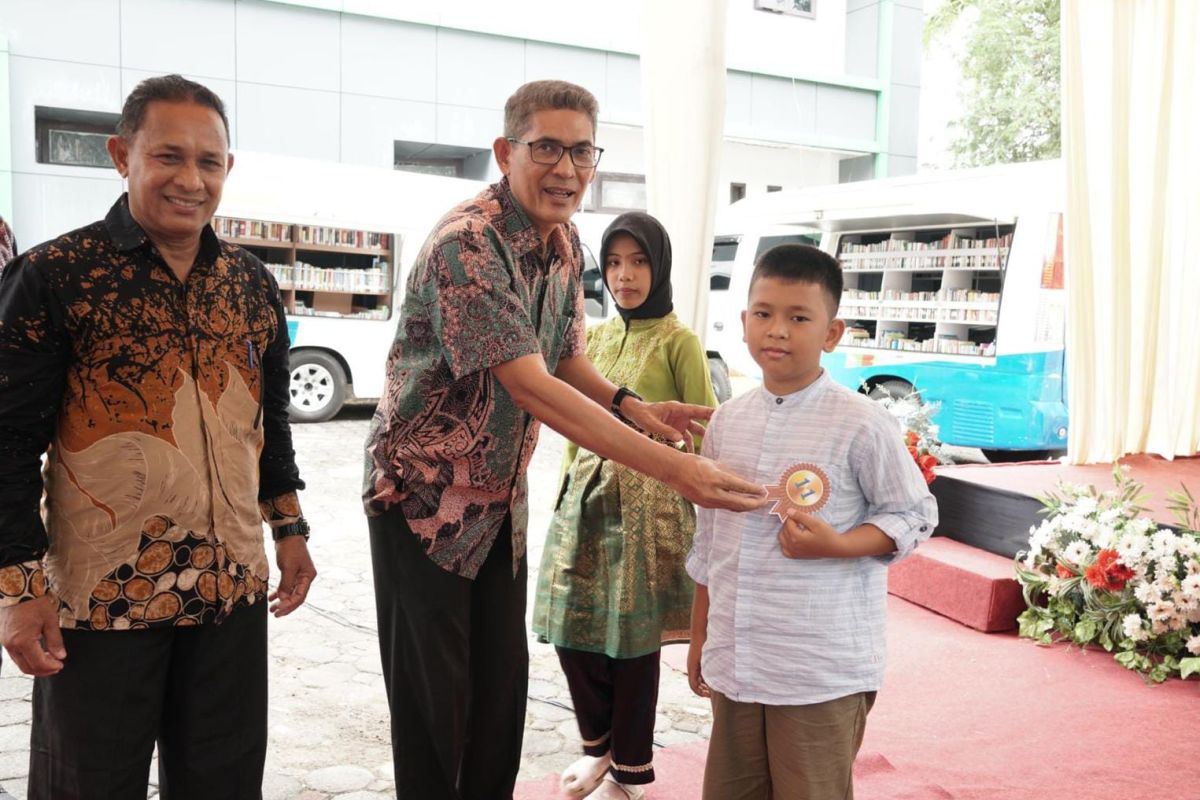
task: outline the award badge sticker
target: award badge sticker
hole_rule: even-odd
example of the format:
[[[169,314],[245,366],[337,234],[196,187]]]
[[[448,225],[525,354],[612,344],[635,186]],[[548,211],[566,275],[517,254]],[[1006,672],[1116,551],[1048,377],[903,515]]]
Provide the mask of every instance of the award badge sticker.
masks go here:
[[[781,521],[786,521],[788,512],[795,509],[807,514],[814,513],[823,507],[829,499],[832,489],[828,476],[820,467],[811,463],[801,462],[788,467],[782,474],[779,483],[766,486],[768,499],[774,500],[775,504],[769,512],[779,517]]]

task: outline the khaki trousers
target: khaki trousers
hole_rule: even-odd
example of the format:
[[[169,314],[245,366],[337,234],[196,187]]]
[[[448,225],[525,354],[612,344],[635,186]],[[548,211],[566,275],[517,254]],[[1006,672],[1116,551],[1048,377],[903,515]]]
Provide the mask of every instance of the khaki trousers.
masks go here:
[[[863,739],[866,718],[875,701],[876,692],[864,692],[812,705],[778,706],[733,701],[715,691],[712,695],[713,720],[703,788],[703,800],[853,800],[852,766]]]

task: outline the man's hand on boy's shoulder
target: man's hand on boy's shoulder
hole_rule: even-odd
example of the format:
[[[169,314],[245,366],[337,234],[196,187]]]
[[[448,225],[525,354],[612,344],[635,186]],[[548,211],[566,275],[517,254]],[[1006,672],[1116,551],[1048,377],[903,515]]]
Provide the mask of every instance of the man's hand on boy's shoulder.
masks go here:
[[[793,509],[781,528],[778,538],[783,554],[792,559],[843,558],[848,557],[843,538],[830,524],[818,517],[806,514]]]

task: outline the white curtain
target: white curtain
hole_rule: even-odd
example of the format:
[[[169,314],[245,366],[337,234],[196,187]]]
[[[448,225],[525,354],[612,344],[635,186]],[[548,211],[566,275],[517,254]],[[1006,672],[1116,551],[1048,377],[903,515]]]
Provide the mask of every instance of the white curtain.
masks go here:
[[[1067,374],[1071,431],[1068,458],[1073,463],[1109,462],[1127,453],[1155,453],[1169,458],[1200,452],[1200,56],[1200,3],[1195,0],[1066,0],[1063,4],[1063,142],[1068,175],[1065,236],[1068,304]]]
[[[663,223],[671,237],[673,252],[673,295],[676,312],[683,322],[702,334],[706,324],[709,267],[711,255],[717,179],[720,168],[725,106],[725,0],[658,0],[643,3],[643,39],[641,53],[642,103],[644,119],[648,211]]]

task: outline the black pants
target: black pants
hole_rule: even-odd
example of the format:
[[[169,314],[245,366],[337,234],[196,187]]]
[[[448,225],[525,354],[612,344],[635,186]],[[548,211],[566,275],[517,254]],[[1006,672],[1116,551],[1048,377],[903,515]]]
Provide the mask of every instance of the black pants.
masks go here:
[[[613,777],[622,784],[647,784],[653,781],[652,752],[660,669],[660,651],[634,658],[616,659],[601,654],[556,647],[572,698],[586,754],[597,757],[611,751]]]
[[[160,796],[166,800],[260,800],[267,739],[267,606],[265,601],[239,608],[222,623],[138,631],[61,631],[68,655],[63,669],[56,675],[34,680],[28,800],[145,800],[153,748],[158,741]]]
[[[507,520],[474,581],[446,572],[426,556],[398,508],[369,520],[383,674],[389,701],[396,788],[399,800],[499,800],[512,797],[520,762],[528,679],[528,648],[524,621],[527,571],[524,558],[515,579],[512,572],[511,523]]]

